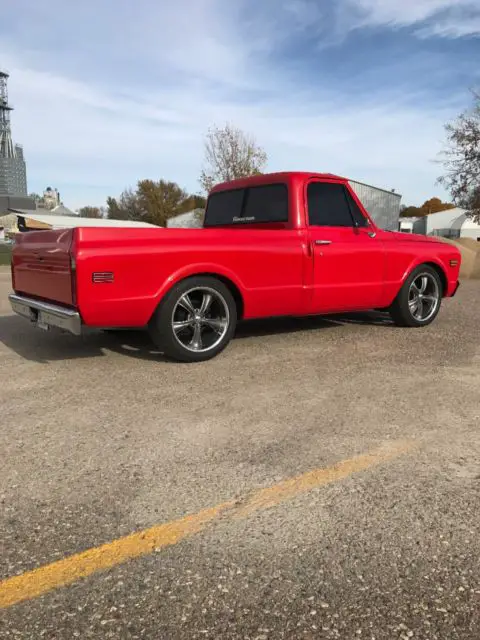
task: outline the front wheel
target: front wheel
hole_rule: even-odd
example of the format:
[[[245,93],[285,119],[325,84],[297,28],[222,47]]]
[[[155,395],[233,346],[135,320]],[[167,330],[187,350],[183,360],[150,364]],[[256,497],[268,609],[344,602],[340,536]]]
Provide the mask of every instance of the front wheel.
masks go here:
[[[197,362],[207,360],[217,355],[228,345],[234,334],[237,320],[236,304],[228,288],[220,281],[213,277],[199,276],[185,279],[173,287],[160,304],[149,325],[150,334],[155,344],[170,358],[185,362]]]
[[[405,282],[389,310],[391,317],[397,325],[407,327],[417,327],[426,326],[434,320],[440,309],[443,292],[440,278],[436,270],[427,265],[421,265],[415,269]]]

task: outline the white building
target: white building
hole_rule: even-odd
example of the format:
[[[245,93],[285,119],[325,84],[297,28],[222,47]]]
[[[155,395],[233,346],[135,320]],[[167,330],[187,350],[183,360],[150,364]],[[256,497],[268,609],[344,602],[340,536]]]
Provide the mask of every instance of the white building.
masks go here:
[[[466,210],[457,207],[421,217],[400,219],[399,226],[399,230],[403,232],[439,236],[455,239],[455,238],[468,237],[480,241],[480,225],[466,215]]]
[[[47,187],[45,191],[43,192],[43,196],[42,200],[43,208],[51,210],[60,205],[60,194],[57,189],[52,189],[51,187]]]
[[[400,218],[399,223],[399,231],[406,233],[413,233],[414,227],[415,222],[419,219],[415,217],[408,217],[406,218]]]
[[[459,237],[464,238],[472,238],[480,242],[480,224],[474,222],[471,218],[467,217],[465,213],[463,213],[454,220],[452,224],[452,230],[458,231]]]
[[[201,228],[203,224],[204,209],[195,209],[191,211],[181,214],[168,219],[166,224],[167,228]]]

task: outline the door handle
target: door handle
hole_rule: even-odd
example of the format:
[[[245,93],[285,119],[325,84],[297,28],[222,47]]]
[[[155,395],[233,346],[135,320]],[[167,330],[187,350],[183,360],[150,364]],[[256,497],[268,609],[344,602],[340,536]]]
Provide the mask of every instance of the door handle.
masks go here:
[[[330,240],[316,240],[314,241],[315,245],[328,245],[332,243],[332,241]]]

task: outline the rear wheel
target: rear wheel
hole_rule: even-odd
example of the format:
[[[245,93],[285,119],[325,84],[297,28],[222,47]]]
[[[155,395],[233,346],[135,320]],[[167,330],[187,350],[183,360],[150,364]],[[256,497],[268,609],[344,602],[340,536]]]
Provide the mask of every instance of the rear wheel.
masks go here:
[[[434,320],[440,309],[443,292],[441,280],[436,270],[427,265],[421,265],[415,269],[405,282],[389,310],[392,318],[398,326],[416,327],[426,326]]]
[[[160,304],[149,325],[150,334],[155,344],[170,358],[185,362],[198,362],[212,358],[218,354],[227,346],[234,334],[237,320],[236,304],[230,291],[221,281],[209,276],[190,277],[175,285]]]

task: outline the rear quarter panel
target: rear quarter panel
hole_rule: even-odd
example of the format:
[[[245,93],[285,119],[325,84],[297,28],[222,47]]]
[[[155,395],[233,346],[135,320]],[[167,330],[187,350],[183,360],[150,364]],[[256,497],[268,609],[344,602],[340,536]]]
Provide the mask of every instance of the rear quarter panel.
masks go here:
[[[447,297],[452,294],[458,281],[461,261],[461,253],[456,247],[430,237],[421,235],[392,232],[381,232],[381,239],[385,243],[387,254],[387,265],[385,285],[385,295],[384,306],[391,304],[405,281],[415,268],[422,264],[432,264],[444,274],[446,287],[443,295]],[[457,261],[457,266],[451,266],[450,260]]]
[[[77,301],[84,323],[93,326],[142,326],[147,323],[165,293],[177,282],[191,275],[202,273],[217,274],[232,281],[244,298],[244,318],[299,313],[305,308],[304,273],[304,233],[298,230],[212,229],[131,229],[80,228],[76,230]],[[114,273],[114,283],[92,283],[92,273],[105,271]]]

